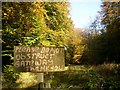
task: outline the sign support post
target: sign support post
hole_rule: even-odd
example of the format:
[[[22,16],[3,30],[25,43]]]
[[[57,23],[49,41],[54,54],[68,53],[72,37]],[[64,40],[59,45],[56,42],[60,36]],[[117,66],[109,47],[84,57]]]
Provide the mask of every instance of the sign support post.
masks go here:
[[[46,72],[45,83],[45,88],[51,88],[51,81],[52,77],[51,79],[51,74],[48,72]]]
[[[45,83],[44,76],[45,71],[48,75],[48,72],[51,72],[64,71],[65,66],[64,53],[65,55],[64,50],[64,48],[62,47],[35,47],[29,46],[31,47],[23,46],[14,46],[14,66],[16,69],[17,70],[23,72],[36,72],[39,74],[37,75],[38,81],[38,90],[41,90],[43,88],[51,88],[51,84],[50,86],[51,80],[46,80],[46,81]]]
[[[38,90],[42,90],[40,89],[44,88],[44,73],[39,73],[37,74],[38,86]]]

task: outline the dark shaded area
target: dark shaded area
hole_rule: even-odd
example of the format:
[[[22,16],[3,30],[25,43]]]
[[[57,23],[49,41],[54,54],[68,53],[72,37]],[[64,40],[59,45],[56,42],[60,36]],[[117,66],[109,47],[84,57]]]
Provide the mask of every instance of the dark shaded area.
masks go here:
[[[95,64],[112,63],[120,63],[120,32],[120,17],[119,19],[120,14],[120,10],[119,5],[120,7],[120,2],[102,2],[103,5],[101,6],[103,10],[102,9],[100,13],[101,17],[100,16],[96,18],[94,22],[92,23],[91,24],[89,28],[90,28],[87,33],[86,44],[86,48],[82,57],[80,61],[81,61],[81,64],[91,64],[91,65]]]

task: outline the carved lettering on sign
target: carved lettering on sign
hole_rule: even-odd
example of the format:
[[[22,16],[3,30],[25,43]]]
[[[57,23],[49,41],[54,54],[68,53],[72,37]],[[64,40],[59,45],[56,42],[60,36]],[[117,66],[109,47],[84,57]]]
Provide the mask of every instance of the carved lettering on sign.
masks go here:
[[[15,59],[14,66],[19,69],[23,71],[39,72],[47,72],[60,71],[64,70],[64,48],[60,48],[48,47],[33,47],[15,46],[14,49],[14,55]],[[24,69],[25,67],[25,71]]]

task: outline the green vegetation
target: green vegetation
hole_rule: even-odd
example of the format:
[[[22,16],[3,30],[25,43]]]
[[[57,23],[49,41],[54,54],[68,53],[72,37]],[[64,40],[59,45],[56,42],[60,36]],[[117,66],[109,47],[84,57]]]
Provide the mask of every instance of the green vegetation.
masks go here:
[[[115,89],[120,88],[120,70],[120,64],[103,64],[101,65],[93,66],[89,65],[75,66],[69,66],[68,70],[67,70],[63,72],[57,72],[53,73],[45,74],[45,79],[47,79],[52,80],[51,83],[51,87],[54,88],[61,88],[67,90],[65,89],[72,88],[81,88],[91,90],[95,89],[96,90],[101,89],[99,90],[108,89],[112,90]],[[15,82],[10,85],[9,85],[9,89],[10,87],[19,88],[37,88],[37,75],[34,73],[21,73],[19,79]],[[3,87],[7,87],[5,86],[9,84],[9,83],[5,82],[6,83],[2,82],[4,83]],[[2,80],[8,80],[8,78],[6,78]],[[10,77],[10,74],[7,74],[8,77]],[[50,79],[51,75],[53,77]],[[12,82],[15,80],[11,80]]]
[[[37,77],[36,73],[21,73],[15,71],[13,65],[14,59],[13,50],[14,46],[51,46],[60,47],[58,46],[66,47],[65,56],[65,62],[66,66],[70,65],[80,65],[77,67],[70,67],[69,70],[62,72],[48,73],[53,76],[51,82],[52,88],[62,88],[66,90],[66,88],[84,88],[93,90],[94,89],[98,90],[98,88],[108,89],[112,90],[116,88],[120,88],[120,64],[119,66],[120,60],[120,22],[120,2],[106,2],[102,2],[101,10],[95,20],[91,24],[84,32],[80,29],[75,29],[72,20],[68,17],[69,13],[69,9],[68,8],[70,4],[69,2],[2,2],[2,49],[3,49],[2,53],[3,73],[2,80],[3,88],[28,88],[37,87],[37,81],[36,77]],[[45,78],[51,78],[47,73]],[[77,70],[70,70],[72,69],[79,69]]]
[[[54,72],[55,78],[53,80],[52,85],[53,87],[66,88],[83,88],[91,90],[96,89],[94,90],[103,89],[110,89],[112,90],[116,88],[120,88],[119,83],[120,85],[119,79],[120,81],[120,75],[119,77],[120,71],[120,65],[114,64],[101,64],[103,65],[93,66],[87,66],[89,65],[83,66],[79,66],[75,69],[66,71],[67,72],[59,73],[61,72],[55,73]]]
[[[6,65],[4,69],[4,71],[2,79],[2,83],[4,88],[8,88],[15,87],[17,86],[16,82],[19,77],[19,73],[16,73],[14,69],[11,65]]]
[[[84,64],[101,64],[105,62],[106,63],[120,63],[120,51],[119,53],[120,49],[120,38],[119,40],[120,34],[120,11],[119,13],[120,9],[120,2],[102,2],[101,8],[102,8],[95,20],[94,20],[86,31],[87,31],[86,47],[82,60]]]
[[[39,46],[57,46],[55,47],[62,46],[68,46],[68,41],[70,41],[70,34],[73,30],[73,26],[72,21],[69,17],[68,19],[69,11],[68,9],[69,3],[65,2],[58,2],[60,3],[53,2],[49,3],[39,2],[32,3],[34,2],[3,2],[2,5],[2,20],[3,24],[2,31],[3,37],[2,35],[3,45],[2,44],[3,53],[2,51],[3,57],[3,66],[7,65],[12,63],[14,59],[13,54],[13,47],[16,46]],[[61,7],[63,8],[60,8]]]

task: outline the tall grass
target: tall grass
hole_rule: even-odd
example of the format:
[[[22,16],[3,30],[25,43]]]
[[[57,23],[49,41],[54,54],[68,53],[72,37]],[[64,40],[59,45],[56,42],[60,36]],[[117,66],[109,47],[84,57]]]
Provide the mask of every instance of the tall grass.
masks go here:
[[[70,66],[68,70],[64,72],[62,72],[54,73],[55,78],[53,80],[52,85],[53,87],[66,88],[84,88],[93,89],[91,90],[95,89],[97,90],[99,88],[105,88],[109,89],[120,88],[120,64],[104,64],[100,65],[94,66],[87,65],[89,66]]]
[[[62,72],[57,72],[53,73],[45,74],[45,80],[47,80],[51,82],[51,87],[54,88],[61,88],[67,90],[65,89],[74,88],[85,88],[91,90],[95,89],[98,90],[100,88],[110,89],[112,90],[116,88],[120,88],[120,64],[103,64],[101,65],[96,65],[98,66],[92,65],[94,66],[88,65],[72,66],[70,66],[66,67],[66,70]],[[17,79],[15,83],[17,84],[17,87],[15,88],[25,88],[36,87],[37,89],[37,74],[33,73],[22,73],[19,75],[19,79]],[[2,83],[5,84],[2,86],[6,87],[9,82],[7,81],[6,83]],[[5,81],[5,80],[3,77],[3,81]],[[7,74],[2,74],[5,75]],[[6,76],[2,76],[4,77]]]

